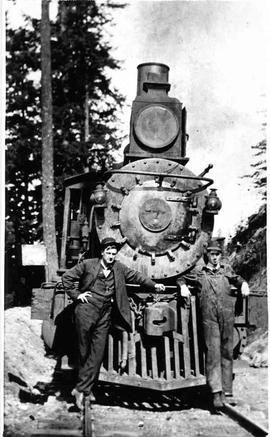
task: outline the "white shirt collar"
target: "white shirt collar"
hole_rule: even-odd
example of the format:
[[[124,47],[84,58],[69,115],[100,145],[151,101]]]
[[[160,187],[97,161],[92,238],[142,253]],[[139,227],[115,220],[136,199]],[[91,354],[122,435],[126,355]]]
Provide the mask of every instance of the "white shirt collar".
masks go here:
[[[106,266],[105,265],[102,259],[101,262],[101,266],[103,270],[112,270],[113,264],[110,265],[110,267]]]
[[[211,270],[218,270],[220,268],[220,264],[218,264],[215,266],[209,263],[208,263],[207,267]]]
[[[101,261],[101,266],[104,270],[108,270],[108,269],[105,265],[102,259]]]

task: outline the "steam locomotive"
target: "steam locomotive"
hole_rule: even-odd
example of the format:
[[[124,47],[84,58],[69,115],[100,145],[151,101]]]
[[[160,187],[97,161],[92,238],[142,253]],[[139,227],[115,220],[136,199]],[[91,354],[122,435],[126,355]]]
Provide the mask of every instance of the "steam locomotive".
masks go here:
[[[169,67],[159,63],[145,63],[138,66],[137,94],[132,106],[130,125],[130,141],[124,152],[124,161],[105,172],[94,169],[66,180],[61,254],[59,275],[81,260],[83,256],[99,257],[100,241],[105,237],[113,237],[121,246],[117,258],[129,267],[142,272],[153,279],[165,284],[166,291],[160,294],[150,293],[136,284],[127,284],[132,318],[132,332],[128,333],[120,327],[114,326],[109,335],[106,351],[100,374],[100,380],[131,386],[142,387],[163,391],[205,384],[203,342],[201,336],[200,320],[195,289],[189,302],[180,297],[179,278],[203,260],[205,249],[212,234],[215,216],[222,206],[215,189],[209,188],[214,182],[205,176],[212,167],[211,164],[197,176],[187,166],[186,146],[188,138],[186,131],[186,110],[178,99],[169,96],[170,85],[168,81]],[[61,282],[43,284],[40,289],[33,290],[32,318],[43,318],[43,336],[46,344],[53,349],[59,341],[59,329],[66,319],[65,314],[72,314],[72,304],[62,287]],[[245,341],[247,321],[247,309],[244,305],[242,313],[235,321],[235,352],[240,353]],[[61,353],[65,356],[64,346]]]

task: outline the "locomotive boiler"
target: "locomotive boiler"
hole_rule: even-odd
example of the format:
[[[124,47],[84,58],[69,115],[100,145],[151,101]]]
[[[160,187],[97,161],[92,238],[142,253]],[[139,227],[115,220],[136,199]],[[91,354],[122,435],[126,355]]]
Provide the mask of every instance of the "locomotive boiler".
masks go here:
[[[142,272],[153,279],[164,283],[166,291],[160,294],[150,293],[137,285],[127,285],[132,317],[132,332],[128,332],[116,323],[111,330],[100,375],[101,380],[119,384],[162,390],[169,390],[204,384],[204,358],[199,315],[195,289],[189,302],[180,297],[179,278],[203,260],[205,249],[212,234],[215,216],[222,206],[215,189],[210,188],[214,181],[204,175],[212,168],[211,164],[197,176],[186,165],[190,159],[185,155],[188,136],[186,132],[186,110],[178,99],[169,97],[170,85],[168,81],[169,67],[159,63],[146,63],[138,66],[137,94],[132,106],[130,125],[130,141],[124,152],[124,161],[105,172],[91,169],[86,173],[69,178],[65,182],[65,199],[59,275],[85,257],[99,257],[99,242],[105,237],[111,236],[121,245],[117,258],[129,267]],[[54,348],[59,341],[60,322],[67,319],[62,315],[72,313],[72,305],[65,293],[60,282],[43,284],[41,288],[34,291],[32,317],[43,319],[43,337],[49,347]],[[235,348],[242,349],[248,313],[245,307],[241,316],[236,319],[235,332]],[[67,352],[62,348],[62,357]]]

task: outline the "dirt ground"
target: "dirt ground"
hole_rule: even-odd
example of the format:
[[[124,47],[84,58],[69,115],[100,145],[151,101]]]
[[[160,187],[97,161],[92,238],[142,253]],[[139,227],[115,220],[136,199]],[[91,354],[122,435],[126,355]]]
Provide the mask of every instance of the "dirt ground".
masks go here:
[[[5,355],[4,378],[5,389],[4,402],[4,421],[5,427],[4,436],[30,437],[38,422],[47,419],[59,418],[66,411],[70,411],[72,404],[72,397],[67,394],[64,399],[55,387],[51,394],[43,395],[42,387],[49,383],[53,380],[56,363],[54,359],[45,356],[45,351],[41,336],[41,321],[30,320],[30,307],[18,307],[5,310]],[[244,412],[248,412],[251,417],[266,428],[268,423],[268,399],[267,334],[260,332],[257,337],[255,335],[243,354],[244,359],[235,361],[234,366],[235,371],[234,390],[239,408]],[[136,423],[136,428],[146,430],[140,435],[151,436],[151,429],[159,430],[158,435],[162,436],[179,435],[173,431],[181,419],[186,421],[188,427],[189,419],[185,415],[185,411],[178,411],[176,416],[169,408],[165,411],[144,411],[139,408],[135,409],[109,405],[101,405],[97,403],[94,407],[95,415],[101,422],[105,417],[108,422],[116,418],[127,424],[131,416]],[[195,422],[199,420],[208,422],[210,416],[206,409],[194,409],[190,407],[189,412]],[[257,340],[257,346],[253,345]]]

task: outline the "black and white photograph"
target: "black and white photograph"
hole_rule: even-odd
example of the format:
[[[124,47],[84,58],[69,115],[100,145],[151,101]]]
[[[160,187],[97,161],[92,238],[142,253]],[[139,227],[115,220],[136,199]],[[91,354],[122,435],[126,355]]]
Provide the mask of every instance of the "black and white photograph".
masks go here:
[[[269,424],[268,392],[267,203],[267,115],[269,99],[267,79],[270,5],[267,1],[239,0],[6,0],[1,8],[2,38],[1,97],[1,174],[1,344],[2,378],[0,394],[0,434],[4,437],[227,437],[267,437]]]

